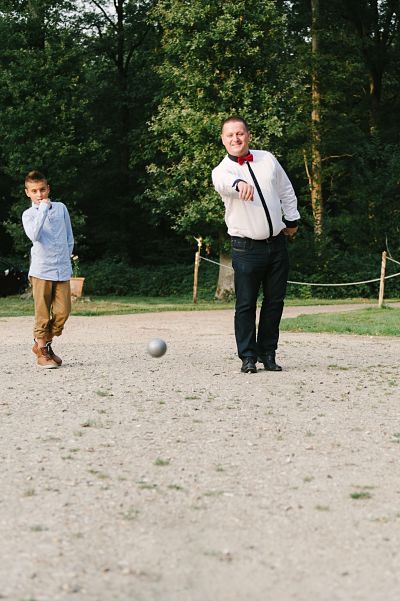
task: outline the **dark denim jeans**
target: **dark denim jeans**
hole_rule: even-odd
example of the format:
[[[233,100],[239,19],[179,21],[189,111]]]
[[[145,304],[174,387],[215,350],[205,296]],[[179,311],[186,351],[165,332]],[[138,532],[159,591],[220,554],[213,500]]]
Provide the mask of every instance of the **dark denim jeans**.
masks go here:
[[[270,241],[256,241],[245,238],[232,237],[232,263],[234,270],[234,276],[236,297],[235,316],[235,333],[239,358],[251,357],[256,360],[258,356],[275,351],[278,345],[279,333],[279,326],[283,310],[289,267],[287,244],[285,236],[281,234]],[[258,328],[256,333],[256,315],[257,297],[262,286],[263,298],[260,313]]]

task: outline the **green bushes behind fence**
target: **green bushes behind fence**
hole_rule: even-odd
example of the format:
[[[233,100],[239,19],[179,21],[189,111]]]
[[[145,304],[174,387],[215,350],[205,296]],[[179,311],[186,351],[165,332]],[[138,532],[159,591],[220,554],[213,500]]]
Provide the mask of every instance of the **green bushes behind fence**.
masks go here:
[[[125,295],[156,296],[191,295],[193,290],[193,264],[160,265],[156,266],[147,265],[139,266],[131,266],[124,261],[107,259],[109,260],[100,260],[94,263],[82,265],[82,276],[85,276],[85,295]],[[206,297],[212,298],[215,292],[218,273],[218,266],[210,265],[205,266],[201,265],[199,279],[199,292]]]
[[[86,277],[84,295],[120,295],[157,296],[161,297],[174,296],[191,296],[193,291],[193,263],[180,263],[174,264],[133,266],[119,259],[104,259],[91,263],[81,264],[81,275]],[[314,298],[327,298],[327,299],[356,297],[361,298],[373,298],[378,296],[379,282],[355,286],[333,287],[303,286],[290,284],[287,291],[288,297],[309,299]],[[379,271],[376,265],[374,269],[364,265],[364,269],[352,272],[326,273],[317,277],[292,270],[289,276],[290,280],[305,281],[340,282],[359,281],[375,275],[373,271]],[[218,277],[218,266],[208,262],[200,261],[198,287],[198,297],[209,301],[214,298]],[[385,285],[385,297],[400,297],[400,278],[388,279]],[[392,267],[389,272],[394,272]]]

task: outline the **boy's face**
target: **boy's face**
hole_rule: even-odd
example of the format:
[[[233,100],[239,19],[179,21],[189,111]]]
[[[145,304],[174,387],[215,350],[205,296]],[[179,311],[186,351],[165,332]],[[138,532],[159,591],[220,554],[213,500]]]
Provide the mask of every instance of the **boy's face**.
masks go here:
[[[25,190],[26,194],[31,200],[35,204],[39,204],[43,200],[47,200],[50,190],[48,183],[44,180],[39,180],[37,181],[31,181],[26,182]]]

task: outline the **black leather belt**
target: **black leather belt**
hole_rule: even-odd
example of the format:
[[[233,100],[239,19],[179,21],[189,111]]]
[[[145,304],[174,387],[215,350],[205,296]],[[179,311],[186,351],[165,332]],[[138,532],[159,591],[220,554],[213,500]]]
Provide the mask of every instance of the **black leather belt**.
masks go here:
[[[242,240],[249,241],[253,243],[262,244],[268,244],[272,242],[280,237],[284,235],[282,231],[276,236],[272,236],[266,239],[259,240],[253,239],[246,237],[231,236],[232,241],[233,240]]]

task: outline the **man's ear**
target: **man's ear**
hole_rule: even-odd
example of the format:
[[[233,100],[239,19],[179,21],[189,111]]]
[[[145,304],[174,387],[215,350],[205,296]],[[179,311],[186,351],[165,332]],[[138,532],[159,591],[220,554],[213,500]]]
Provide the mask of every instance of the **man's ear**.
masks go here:
[[[25,193],[28,198],[29,196],[27,188],[25,188]]]

